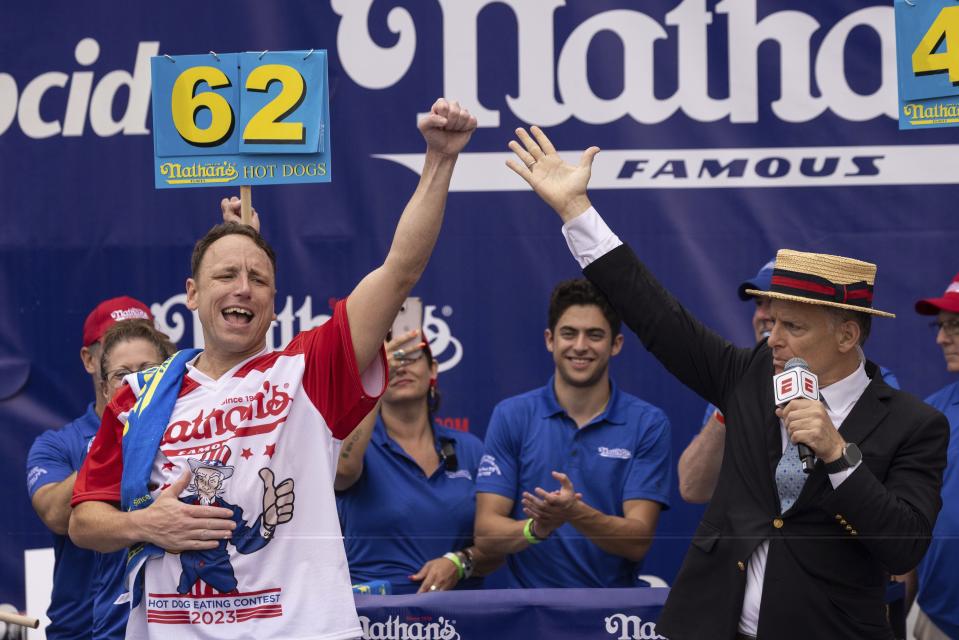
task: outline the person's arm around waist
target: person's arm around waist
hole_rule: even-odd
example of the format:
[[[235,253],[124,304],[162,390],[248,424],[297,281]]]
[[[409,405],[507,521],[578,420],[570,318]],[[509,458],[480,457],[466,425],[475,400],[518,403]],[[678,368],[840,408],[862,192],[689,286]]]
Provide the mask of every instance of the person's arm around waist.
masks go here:
[[[36,490],[31,500],[31,504],[43,523],[53,532],[59,535],[67,535],[72,509],[70,504],[77,473],[75,472],[60,482],[48,484]]]

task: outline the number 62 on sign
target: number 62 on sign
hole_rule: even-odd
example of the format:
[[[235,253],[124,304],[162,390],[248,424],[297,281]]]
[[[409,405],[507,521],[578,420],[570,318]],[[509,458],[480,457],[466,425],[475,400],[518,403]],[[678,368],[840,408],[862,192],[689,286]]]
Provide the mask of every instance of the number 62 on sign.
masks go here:
[[[329,116],[326,51],[241,53],[154,57],[151,61],[152,74],[155,174],[156,188],[212,186],[228,184],[248,185],[323,182],[331,180]]]

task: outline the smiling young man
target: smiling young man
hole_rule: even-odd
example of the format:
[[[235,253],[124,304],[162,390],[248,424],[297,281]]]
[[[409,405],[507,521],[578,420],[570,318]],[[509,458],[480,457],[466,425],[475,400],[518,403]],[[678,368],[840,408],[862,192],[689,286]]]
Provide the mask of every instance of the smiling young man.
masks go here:
[[[196,244],[187,286],[187,306],[198,313],[205,343],[202,352],[182,351],[156,370],[128,378],[129,386],[111,402],[75,487],[70,534],[77,544],[108,552],[129,546],[132,610],[126,638],[265,638],[338,640],[361,636],[332,492],[336,460],[341,443],[371,409],[387,382],[382,343],[391,321],[425,267],[439,232],[454,164],[476,126],[476,119],[458,105],[439,99],[418,126],[428,145],[419,184],[402,215],[384,263],[364,278],[324,325],[300,334],[280,352],[268,352],[265,338],[274,317],[276,259],[272,249],[253,228],[235,224],[218,225]],[[200,466],[219,469],[216,501],[189,500],[191,479]]]
[[[779,250],[769,291],[748,290],[748,294],[770,297],[771,336],[751,349],[739,349],[698,321],[663,287],[635,254],[612,232],[589,202],[587,188],[596,147],[588,148],[577,166],[564,163],[547,137],[535,126],[531,136],[521,128],[509,146],[518,157],[507,162],[561,218],[568,245],[589,279],[602,291],[651,353],[679,380],[721,409],[727,421],[725,451],[717,485],[657,623],[657,633],[673,640],[754,638],[782,640],[817,638],[893,639],[884,605],[889,572],[904,573],[919,563],[939,512],[949,427],[943,415],[917,399],[884,384],[876,366],[860,355],[873,316],[892,316],[872,307],[876,265],[839,256]],[[775,405],[772,378],[793,357],[803,357],[819,379],[822,400],[796,399],[780,408]],[[795,443],[805,443],[819,460],[810,474],[803,473]]]
[[[609,359],[620,352],[623,342],[619,317],[604,296],[590,282],[580,279],[560,283],[551,294],[545,342],[555,364],[554,374],[545,387],[505,400],[494,409],[486,435],[486,448],[477,475],[476,545],[491,555],[508,555],[512,587],[634,587],[641,563],[651,544],[661,509],[668,508],[670,473],[670,427],[663,411],[618,389],[609,376]]]

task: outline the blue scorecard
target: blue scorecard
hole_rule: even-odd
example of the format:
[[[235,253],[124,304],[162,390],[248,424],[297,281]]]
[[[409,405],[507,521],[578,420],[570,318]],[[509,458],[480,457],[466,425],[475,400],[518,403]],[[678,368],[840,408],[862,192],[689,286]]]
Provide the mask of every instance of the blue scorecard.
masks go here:
[[[908,129],[946,127],[959,125],[959,6],[952,0],[894,0],[896,40],[896,57],[899,93],[899,129]]]
[[[331,180],[327,56],[325,50],[160,56],[151,58],[155,186],[161,188],[327,182]]]

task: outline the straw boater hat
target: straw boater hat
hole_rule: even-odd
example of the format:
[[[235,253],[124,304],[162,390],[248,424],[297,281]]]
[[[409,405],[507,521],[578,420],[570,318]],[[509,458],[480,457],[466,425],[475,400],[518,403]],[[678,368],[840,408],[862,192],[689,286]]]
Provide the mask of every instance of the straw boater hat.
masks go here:
[[[777,252],[769,291],[749,289],[745,293],[757,296],[846,309],[878,316],[894,318],[894,314],[872,308],[873,289],[877,268],[875,264],[844,257],[782,249]]]

